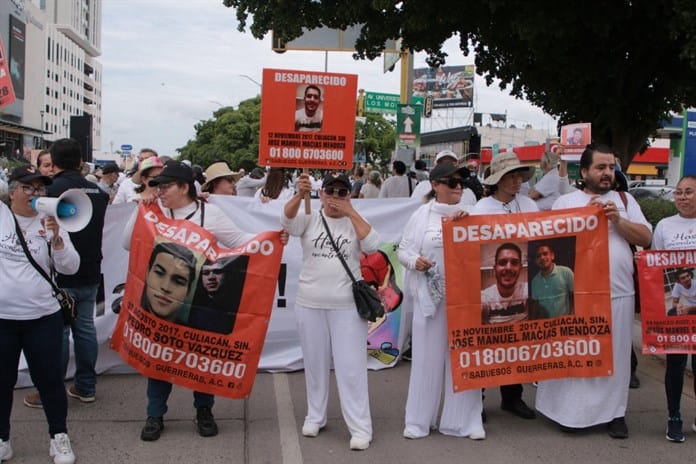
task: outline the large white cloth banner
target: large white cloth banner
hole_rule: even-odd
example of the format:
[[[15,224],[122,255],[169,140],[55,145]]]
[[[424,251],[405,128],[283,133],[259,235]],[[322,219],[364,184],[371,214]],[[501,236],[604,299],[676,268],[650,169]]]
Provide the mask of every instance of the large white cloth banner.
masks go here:
[[[115,324],[128,268],[128,252],[122,248],[122,230],[136,205],[136,203],[109,206],[106,216],[103,239],[103,249],[104,301],[97,304],[95,320],[99,346],[97,373],[118,373],[133,372],[109,346],[109,340]],[[281,273],[269,327],[258,370],[274,372],[299,370],[303,368],[301,350],[293,312],[297,281],[300,272],[302,255],[299,240],[291,237],[283,256]],[[371,324],[368,341],[369,369],[378,369],[394,366],[410,329],[410,311],[400,307],[377,324]],[[419,204],[410,199],[371,199],[367,200],[352,200],[356,208],[380,234],[386,249],[390,243],[398,243],[404,226]],[[242,229],[249,232],[280,229],[280,215],[285,202],[275,200],[265,204],[254,198],[221,196],[213,195],[209,201],[219,206]],[[27,386],[32,384],[23,357],[20,362],[17,386]],[[71,358],[67,376],[71,377],[75,367]],[[312,209],[320,208],[319,200],[312,200]],[[402,282],[399,267],[398,284]]]

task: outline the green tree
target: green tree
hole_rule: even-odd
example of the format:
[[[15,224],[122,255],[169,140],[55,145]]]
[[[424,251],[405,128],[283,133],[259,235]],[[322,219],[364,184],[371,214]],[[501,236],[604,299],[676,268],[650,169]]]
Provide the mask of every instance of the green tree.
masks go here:
[[[634,0],[534,3],[521,0],[492,0],[464,3],[454,0],[433,0],[429,2],[394,2],[383,0],[298,0],[294,1],[222,0],[226,6],[236,8],[240,31],[246,30],[250,15],[254,17],[249,27],[254,37],[261,38],[272,29],[276,39],[288,41],[301,35],[303,27],[311,29],[321,26],[341,28],[362,23],[362,33],[356,44],[358,58],[375,59],[386,40],[401,37],[404,49],[428,52],[431,67],[444,63],[447,55],[441,50],[444,41],[459,33],[461,53],[468,55],[473,49],[478,73],[484,75],[489,86],[498,78],[500,87],[516,97],[526,99],[558,118],[561,124],[583,121],[592,123],[594,140],[613,146],[625,167],[671,112],[696,104],[696,39],[693,0]]]
[[[365,122],[356,121],[355,138],[356,142],[362,143],[362,147],[366,154],[366,161],[383,170],[388,164],[395,146],[395,139],[396,135],[394,123],[387,120],[381,114],[367,113],[365,117]]]
[[[206,167],[214,161],[221,159],[226,160],[234,169],[243,168],[250,171],[256,164],[258,159],[260,114],[260,96],[240,102],[237,109],[230,107],[223,107],[214,112],[212,119],[201,121],[194,126],[196,131],[195,138],[188,141],[185,146],[180,149],[180,159],[189,159],[193,163]]]

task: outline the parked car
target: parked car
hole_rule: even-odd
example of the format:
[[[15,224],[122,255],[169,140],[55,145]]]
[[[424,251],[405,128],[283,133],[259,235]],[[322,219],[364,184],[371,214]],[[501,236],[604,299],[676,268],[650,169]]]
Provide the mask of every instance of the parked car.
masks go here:
[[[646,185],[642,186],[629,188],[629,192],[634,198],[638,200],[646,198],[651,198],[668,200],[674,202],[674,197],[673,193],[676,187],[670,186],[655,186]]]

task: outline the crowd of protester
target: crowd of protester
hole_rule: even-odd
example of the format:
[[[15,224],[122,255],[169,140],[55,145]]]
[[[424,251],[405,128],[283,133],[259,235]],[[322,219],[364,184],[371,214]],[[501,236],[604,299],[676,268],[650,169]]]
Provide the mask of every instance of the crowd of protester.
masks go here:
[[[10,416],[19,352],[24,351],[36,390],[25,397],[25,405],[44,409],[49,426],[50,452],[57,464],[69,464],[76,460],[66,428],[67,396],[86,403],[95,402],[97,346],[93,315],[101,263],[101,239],[107,205],[128,202],[156,205],[164,216],[189,220],[211,231],[224,246],[238,246],[258,231],[243,231],[206,199],[211,195],[236,195],[254,198],[261,203],[278,201],[285,205],[279,224],[302,243],[303,261],[295,311],[305,366],[307,412],[301,434],[315,438],[326,424],[330,365],[335,366],[342,416],[351,435],[350,449],[367,450],[373,435],[369,404],[366,359],[367,322],[358,317],[350,289],[350,279],[334,253],[312,253],[311,249],[325,233],[341,237],[344,256],[353,272],[358,275],[360,252],[376,250],[380,236],[352,205],[351,199],[413,198],[414,209],[397,252],[405,271],[403,307],[412,328],[412,360],[403,436],[411,440],[425,437],[437,428],[442,434],[485,440],[483,394],[480,388],[454,393],[447,346],[442,218],[554,210],[594,204],[601,205],[609,221],[611,303],[614,368],[610,377],[561,379],[538,382],[535,409],[568,433],[604,423],[611,438],[627,438],[626,412],[629,383],[635,386],[629,355],[635,298],[632,246],[650,247],[652,231],[637,202],[628,194],[619,195],[615,184],[621,179],[612,150],[604,145],[588,145],[580,159],[581,183],[573,188],[568,181],[566,167],[555,153],[544,153],[539,166],[542,175],[530,186],[536,167],[522,165],[514,153],[497,154],[484,174],[477,163],[464,163],[455,152],[446,149],[435,155],[431,171],[420,159],[410,174],[403,161],[393,161],[389,177],[370,165],[360,166],[350,173],[255,168],[249,172],[234,170],[222,159],[204,168],[159,156],[154,149],[142,148],[135,165],[126,173],[113,162],[85,172],[77,142],[65,138],[38,156],[35,167],[21,166],[9,175],[9,206],[0,205],[0,224],[4,236],[15,234],[15,222],[28,242],[43,244],[30,249],[42,268],[56,267],[58,286],[67,289],[77,302],[77,320],[64,327],[47,283],[29,270],[25,274],[14,271],[32,266],[15,246],[9,265],[0,266],[0,279],[12,280],[15,290],[32,296],[30,300],[13,297],[0,304],[0,453],[0,462],[11,457]],[[65,233],[50,216],[39,221],[28,203],[37,195],[58,196],[71,187],[87,192],[95,212],[84,231]],[[696,178],[687,175],[678,185],[675,194],[678,215],[663,220],[656,229],[653,247],[671,249],[694,248],[696,243],[669,241],[673,230],[690,230],[696,223]],[[669,414],[666,436],[669,441],[684,442],[679,402],[687,355],[669,355],[665,380]],[[147,379],[147,419],[140,436],[143,441],[157,440],[162,432],[171,384],[161,380]],[[194,391],[197,427],[201,436],[217,435],[212,395]],[[537,413],[522,400],[522,384],[501,386],[502,408],[523,419],[534,419]],[[76,371],[73,384],[63,389],[71,333],[74,341]],[[321,209],[305,213],[299,206],[306,195],[320,198]],[[128,250],[137,210],[124,229],[123,246]],[[162,249],[168,259],[186,263],[187,255]],[[529,313],[507,311],[505,317],[525,320]],[[496,323],[493,307],[486,322]],[[335,289],[329,296],[322,288]],[[42,235],[51,232],[48,242]]]

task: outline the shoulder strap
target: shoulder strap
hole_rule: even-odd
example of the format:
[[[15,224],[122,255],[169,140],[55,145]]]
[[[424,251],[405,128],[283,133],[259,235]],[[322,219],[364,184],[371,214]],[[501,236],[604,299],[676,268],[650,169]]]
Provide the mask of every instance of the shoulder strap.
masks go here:
[[[52,288],[54,293],[57,294],[59,290],[53,281],[44,270],[44,269],[39,266],[33,258],[29,250],[25,240],[18,223],[16,216],[13,213],[13,218],[15,222],[16,233],[19,241],[26,256],[28,260],[44,279],[48,281]]]
[[[321,210],[320,209],[319,213],[321,217],[325,230],[332,246],[343,266],[350,278],[353,283],[357,282],[349,268],[338,248],[331,234],[327,223]]]

